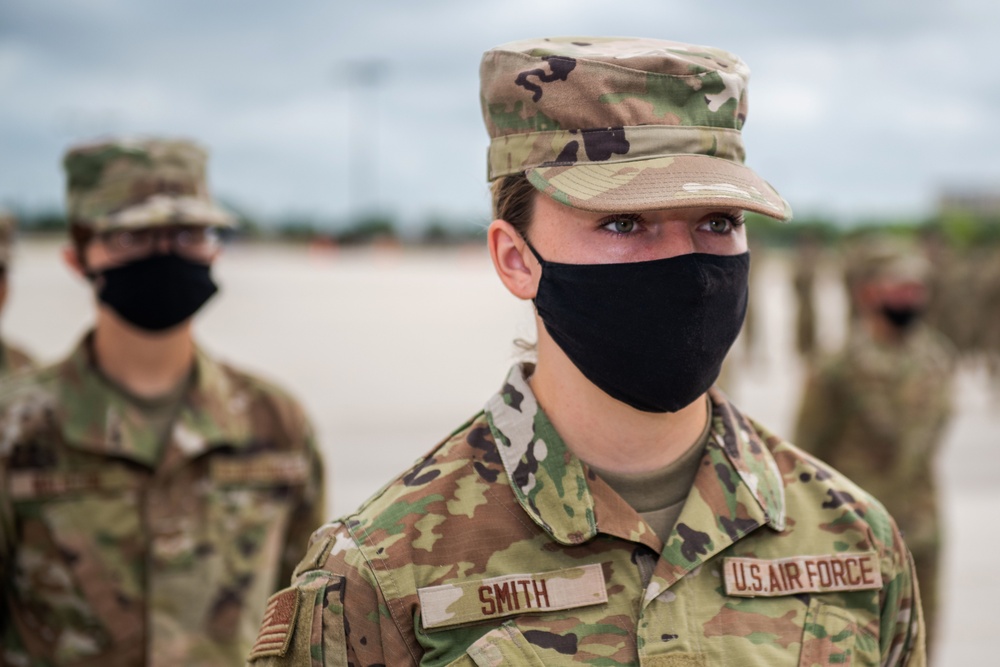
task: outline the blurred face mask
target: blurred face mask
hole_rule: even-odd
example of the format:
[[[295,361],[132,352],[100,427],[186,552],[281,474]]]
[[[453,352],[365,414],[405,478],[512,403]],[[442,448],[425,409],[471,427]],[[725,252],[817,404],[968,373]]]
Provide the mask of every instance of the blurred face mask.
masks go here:
[[[152,332],[164,331],[173,328],[193,316],[218,289],[211,276],[211,268],[209,264],[191,260],[172,254],[155,254],[94,274],[91,279],[101,277],[102,283],[97,295],[98,299],[135,327]]]
[[[915,305],[905,306],[898,306],[882,305],[881,312],[885,319],[899,331],[906,331],[913,327],[923,314],[923,308]]]
[[[534,303],[548,333],[585,377],[612,397],[644,412],[676,412],[702,395],[717,380],[725,356],[738,335],[746,313],[748,293],[749,253],[730,256],[696,253],[645,262],[577,265],[548,262],[528,243],[543,269]]]

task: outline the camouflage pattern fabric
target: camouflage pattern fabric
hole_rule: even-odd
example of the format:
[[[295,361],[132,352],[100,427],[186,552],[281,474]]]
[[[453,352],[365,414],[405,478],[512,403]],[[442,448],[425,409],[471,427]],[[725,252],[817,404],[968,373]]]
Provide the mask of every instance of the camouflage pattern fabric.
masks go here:
[[[652,665],[656,666],[759,665],[924,665],[918,596],[908,553],[892,520],[879,503],[831,469],[748,420],[719,393],[712,391],[713,419],[710,440],[686,503],[669,539],[664,544],[636,512],[569,451],[537,403],[526,379],[531,367],[517,365],[485,409],[355,512],[318,530],[290,588],[275,596],[274,608],[291,610],[293,598],[299,601],[296,614],[273,615],[264,623],[249,665],[345,666],[404,665]],[[812,581],[803,572],[840,571],[842,586]]]
[[[251,648],[269,595],[287,581],[306,547],[309,533],[323,517],[322,471],[309,425],[298,404],[279,389],[217,362],[198,351],[194,379],[164,447],[142,422],[141,413],[95,371],[85,344],[60,363],[5,382],[0,401],[0,666],[241,665]]]
[[[928,327],[919,327],[897,345],[878,344],[860,328],[853,331],[844,350],[824,361],[807,380],[794,437],[800,446],[838,469],[884,504],[902,530],[921,575],[920,582],[929,638],[933,636],[938,594],[937,566],[941,544],[941,535],[935,466],[943,431],[951,415],[955,356],[949,343]]]
[[[491,139],[488,158],[488,179],[525,172],[535,187],[561,203],[584,210],[609,212],[721,206],[748,210],[779,219],[791,218],[791,208],[768,183],[743,164],[745,155],[740,132],[747,116],[746,87],[750,70],[737,56],[716,48],[649,39],[568,37],[511,42],[485,52],[480,68],[482,113]]]
[[[792,262],[792,284],[795,303],[795,343],[798,354],[807,359],[813,356],[817,349],[817,316],[815,304],[815,287],[818,264],[820,257],[820,247],[814,242],[804,241],[799,244]]]
[[[0,340],[0,379],[4,378],[12,374],[24,372],[35,368],[35,363],[31,356],[23,350],[4,341]]]
[[[150,139],[132,140],[117,139],[72,147],[64,156],[63,163],[67,177],[67,216],[70,223],[92,228],[96,233],[112,229],[150,227],[182,224],[214,226],[233,226],[234,218],[215,204],[209,194],[206,175],[207,151],[194,143],[186,140]]]

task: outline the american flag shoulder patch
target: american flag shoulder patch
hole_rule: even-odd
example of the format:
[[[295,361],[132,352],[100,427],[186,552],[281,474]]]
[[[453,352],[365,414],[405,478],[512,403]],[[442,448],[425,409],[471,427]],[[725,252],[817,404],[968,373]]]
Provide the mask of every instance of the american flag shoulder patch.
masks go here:
[[[300,602],[300,591],[296,588],[289,588],[272,595],[268,600],[258,637],[248,657],[249,660],[270,656],[283,657],[289,648],[295,627],[295,622]]]

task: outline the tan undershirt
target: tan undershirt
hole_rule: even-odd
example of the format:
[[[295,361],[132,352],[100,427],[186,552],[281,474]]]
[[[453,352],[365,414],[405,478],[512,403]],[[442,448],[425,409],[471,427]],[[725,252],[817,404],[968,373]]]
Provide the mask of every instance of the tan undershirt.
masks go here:
[[[190,373],[172,389],[165,394],[150,398],[138,396],[130,392],[106,376],[95,365],[95,368],[105,381],[124,397],[141,413],[144,424],[148,427],[149,432],[157,434],[155,441],[158,450],[154,455],[154,459],[159,459],[168,434],[174,421],[179,413],[186,395],[193,381],[194,373]]]
[[[708,416],[704,430],[695,443],[676,460],[665,467],[654,471],[631,474],[610,472],[591,466],[592,470],[641,515],[660,539],[666,542],[673,529],[691,489],[710,435],[712,418],[711,404],[709,400]]]

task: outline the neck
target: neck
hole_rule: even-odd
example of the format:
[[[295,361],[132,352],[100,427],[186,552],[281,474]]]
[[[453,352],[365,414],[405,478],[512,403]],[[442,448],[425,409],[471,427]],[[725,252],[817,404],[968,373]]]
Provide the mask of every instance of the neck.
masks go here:
[[[93,350],[95,362],[105,376],[132,394],[145,398],[154,398],[168,393],[187,377],[194,362],[194,345],[190,320],[166,332],[153,334],[136,328],[125,322],[106,306],[101,305],[98,309],[98,315],[93,338]]]
[[[703,432],[708,416],[707,403],[703,395],[675,413],[650,413],[637,410],[609,396],[587,379],[545,332],[539,320],[538,362],[530,383],[537,400],[569,449],[585,462],[608,472],[633,474],[658,470],[674,462],[696,442]]]

